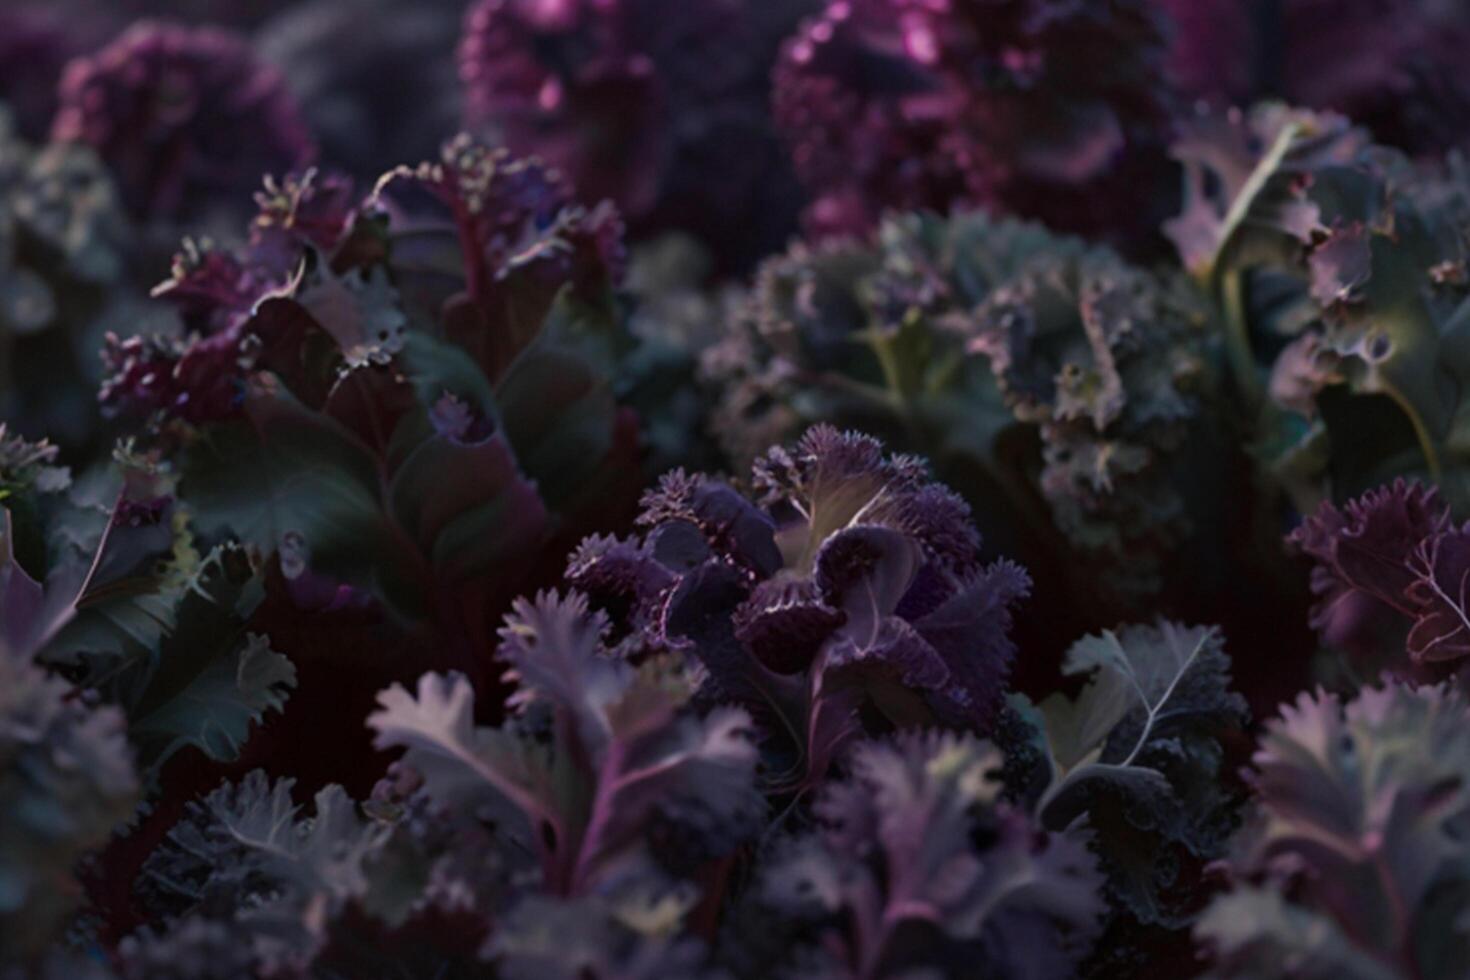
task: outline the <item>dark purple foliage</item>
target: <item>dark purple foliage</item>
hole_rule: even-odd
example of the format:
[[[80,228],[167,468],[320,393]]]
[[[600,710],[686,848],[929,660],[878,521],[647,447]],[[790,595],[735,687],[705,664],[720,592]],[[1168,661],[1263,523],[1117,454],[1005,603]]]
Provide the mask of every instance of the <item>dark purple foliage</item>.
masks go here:
[[[1464,933],[1451,924],[1464,914],[1467,874],[1464,823],[1470,816],[1470,719],[1463,694],[1449,687],[1390,683],[1363,686],[1353,699],[1318,691],[1303,693],[1266,724],[1248,774],[1257,797],[1253,815],[1237,836],[1231,857],[1218,870],[1231,889],[1215,898],[1194,930],[1213,966],[1207,976],[1222,980],[1276,976],[1287,962],[1306,976],[1361,976],[1451,978],[1462,972],[1468,949]]]
[[[681,228],[700,234],[725,262],[743,265],[782,242],[791,229],[796,198],[770,120],[768,78],[778,42],[810,7],[810,0],[758,3],[728,0],[480,0],[468,12],[458,60],[468,126],[498,135],[516,152],[537,154],[564,171],[586,199],[612,199],[639,232]]]
[[[706,701],[733,700],[746,706],[763,726],[770,751],[789,771],[775,780],[805,787],[821,776],[845,743],[881,717],[881,728],[934,722],[984,729],[993,720],[1015,649],[1008,638],[1012,604],[1029,592],[1029,579],[1019,567],[1004,560],[984,567],[966,504],[929,479],[920,460],[886,456],[877,441],[819,425],[790,450],[776,448],[755,466],[753,502],[722,481],[675,472],[644,498],[643,535],[626,541],[590,540],[571,561],[568,579],[612,613],[629,655],[644,655],[666,648],[687,652],[706,672],[699,692]]]
[[[78,36],[60,11],[52,10],[43,5],[15,3],[0,9],[0,101],[14,114],[17,131],[28,140],[44,138],[56,108],[58,80],[66,63],[82,50],[86,40]]]
[[[1446,529],[1442,533],[1430,536],[1420,543],[1409,565],[1415,577],[1405,594],[1415,605],[1413,612],[1415,623],[1408,636],[1408,651],[1415,662],[1449,661],[1470,655],[1470,594],[1470,526]]]
[[[393,170],[381,177],[371,202],[404,229],[436,231],[447,218],[458,238],[464,294],[486,314],[526,301],[510,292],[514,285],[542,293],[537,302],[546,305],[566,283],[585,293],[594,293],[621,279],[625,258],[620,214],[605,202],[589,210],[576,205],[572,185],[556,170],[535,159],[523,159],[462,134],[444,144],[439,159]],[[517,344],[518,337],[491,335],[480,342],[491,345]],[[514,268],[525,284],[509,281],[506,272]],[[531,329],[539,324],[532,322],[518,329]]]
[[[793,972],[855,980],[931,970],[937,975],[1072,977],[1096,934],[1103,906],[1094,893],[1100,882],[1096,863],[1085,847],[1086,833],[1077,826],[1051,835],[1037,828],[1025,814],[1000,801],[1000,753],[988,742],[931,732],[915,732],[884,743],[862,742],[851,751],[851,778],[828,784],[812,807],[819,829],[772,854],[763,884],[764,898],[785,916],[817,922],[817,942],[791,957]]]
[[[1119,191],[1146,174],[1159,174],[1168,126],[1162,26],[1148,3],[1060,4],[1031,0],[944,0],[911,4],[898,0],[832,0],[785,45],[774,79],[775,113],[801,178],[815,196],[805,215],[809,230],[824,235],[861,232],[873,227],[884,210],[980,205],[1043,221],[1060,230],[1118,233],[1118,223],[1138,219],[1136,199]]]
[[[1470,8],[1455,0],[413,0],[0,0],[0,980],[484,980],[1111,980],[1118,977],[1464,980],[1470,937],[1470,526],[1470,343],[1470,86]]]
[[[133,336],[124,340],[109,334],[102,352],[105,379],[98,393],[105,411],[144,417],[161,412],[195,425],[234,417],[244,399],[245,359],[239,335],[229,331],[206,338],[195,337],[182,341],[156,337]]]
[[[1382,141],[1413,152],[1437,152],[1464,145],[1466,126],[1470,119],[1470,87],[1457,69],[1470,37],[1470,10],[1460,3],[1443,0],[1161,0],[1175,22],[1170,74],[1189,95],[1237,105],[1265,97],[1278,97],[1300,106],[1341,112],[1367,127]]]
[[[68,64],[60,89],[60,104],[52,130],[53,139],[90,144],[113,171],[129,208],[137,218],[161,221],[197,219],[219,203],[249,192],[265,174],[286,171],[309,163],[315,152],[310,133],[278,70],[258,60],[245,38],[215,27],[192,28],[165,22],[139,22],[101,50]]]
[[[1446,529],[1449,511],[1434,488],[1398,480],[1393,486],[1372,491],[1340,508],[1327,501],[1287,538],[1290,545],[1317,561],[1312,573],[1312,588],[1319,598],[1312,611],[1311,624],[1331,645],[1349,644],[1374,616],[1390,610],[1410,616],[1414,607],[1405,592],[1416,577],[1408,566],[1421,542]]]
[[[1287,539],[1290,545],[1316,560],[1311,585],[1318,598],[1310,622],[1328,644],[1352,652],[1386,642],[1384,636],[1401,637],[1407,628],[1406,650],[1415,665],[1456,660],[1470,654],[1470,525],[1456,527],[1436,488],[1398,480],[1394,484],[1371,491],[1339,508],[1327,502]]]
[[[491,0],[476,7],[468,16],[460,57],[469,121],[475,125],[493,125],[503,130],[509,143],[524,151],[533,150],[566,171],[589,197],[614,199],[629,215],[641,215],[651,209],[657,198],[665,111],[663,86],[653,62],[622,23],[628,5],[617,0],[555,0],[543,4],[523,0]],[[582,126],[589,117],[604,120],[598,128]],[[565,50],[559,58],[540,53]]]
[[[106,411],[144,418],[160,411],[195,425],[234,417],[243,403],[249,367],[259,358],[262,340],[272,339],[270,324],[250,325],[258,303],[275,293],[288,293],[308,249],[332,252],[350,228],[358,206],[351,181],[311,170],[278,180],[267,176],[264,190],[256,193],[257,215],[251,224],[247,244],[233,251],[185,240],[183,250],[174,256],[168,279],[154,288],[151,294],[173,305],[189,335],[185,338],[107,335],[102,353],[104,372],[99,398]]]

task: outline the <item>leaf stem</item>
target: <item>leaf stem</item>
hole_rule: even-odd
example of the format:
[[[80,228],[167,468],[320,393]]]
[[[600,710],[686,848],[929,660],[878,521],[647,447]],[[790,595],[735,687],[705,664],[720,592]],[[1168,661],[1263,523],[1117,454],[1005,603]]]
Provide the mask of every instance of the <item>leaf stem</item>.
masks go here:
[[[875,354],[883,374],[886,385],[902,410],[906,410],[912,394],[907,384],[894,347],[893,339],[889,334],[871,326],[867,332],[869,345]]]
[[[1223,316],[1223,331],[1231,372],[1251,414],[1256,412],[1264,399],[1265,392],[1257,372],[1246,311],[1244,275],[1237,268],[1221,273],[1219,288],[1220,304]]]
[[[1420,450],[1424,457],[1431,480],[1438,485],[1442,480],[1442,468],[1435,442],[1421,416],[1406,397],[1395,386],[1387,385],[1382,389],[1404,413],[1409,420],[1414,431]]]

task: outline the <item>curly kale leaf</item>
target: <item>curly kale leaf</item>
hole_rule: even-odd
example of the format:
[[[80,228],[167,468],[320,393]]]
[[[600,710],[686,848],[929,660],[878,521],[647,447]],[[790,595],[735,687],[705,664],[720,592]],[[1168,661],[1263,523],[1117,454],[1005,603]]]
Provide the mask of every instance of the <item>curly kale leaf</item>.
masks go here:
[[[15,515],[8,507],[0,517],[0,610],[5,619],[0,646],[16,657],[31,657],[64,672],[87,691],[124,710],[141,772],[150,783],[168,758],[191,744],[216,761],[235,759],[254,724],[281,708],[296,679],[292,662],[270,648],[268,638],[247,630],[247,622],[263,597],[260,575],[242,547],[222,544],[200,559],[166,476],[146,460],[122,454],[121,486],[111,470],[93,475],[38,508],[22,508],[34,518],[17,534]],[[44,583],[31,576],[14,557],[14,543],[43,536]]]
[[[787,915],[812,924],[820,945],[805,952],[801,968],[832,977],[894,976],[925,969],[979,976],[1061,977],[1070,975],[1096,935],[1103,904],[1097,892],[1102,882],[1079,828],[1048,834],[999,800],[1001,755],[994,747],[971,737],[932,733],[903,733],[890,742],[862,742],[851,751],[851,778],[827,785],[814,807],[820,829],[772,851],[763,881],[764,900]]]
[[[1340,508],[1326,501],[1287,538],[1289,545],[1316,560],[1311,582],[1318,600],[1311,613],[1311,624],[1328,643],[1339,646],[1353,646],[1364,632],[1371,633],[1373,622],[1385,613],[1412,615],[1413,607],[1406,593],[1415,577],[1409,565],[1419,544],[1444,529],[1449,519],[1448,508],[1435,488],[1399,480],[1392,485],[1368,492]]]
[[[1162,622],[1152,626],[1135,625],[1082,639],[1068,652],[1064,673],[1091,676],[1075,701],[1055,693],[1033,710],[1050,775],[1035,807],[1042,824],[1057,830],[1085,814],[1090,822],[1114,902],[1133,919],[1175,927],[1188,921],[1200,898],[1188,888],[1188,874],[1219,855],[1233,826],[1233,796],[1220,779],[1223,756],[1220,737],[1243,726],[1248,715],[1243,698],[1230,690],[1230,664],[1217,629]]]
[[[230,761],[238,756],[254,725],[283,708],[288,692],[296,683],[295,667],[284,655],[271,649],[267,637],[247,631],[247,621],[263,596],[259,574],[239,545],[221,545],[205,556],[196,569],[168,588],[115,600],[77,603],[79,615],[62,630],[44,657],[77,672],[80,683],[122,708],[129,720],[129,735],[138,750],[140,767],[154,777],[166,760],[189,745],[215,760]]]
[[[1183,212],[1164,226],[1188,271],[1210,283],[1219,272],[1235,264],[1268,255],[1292,255],[1326,227],[1320,205],[1310,196],[1311,175],[1327,166],[1351,164],[1368,145],[1368,135],[1340,116],[1293,109],[1268,102],[1243,115],[1206,114],[1187,123],[1172,152],[1185,168],[1187,179]]]
[[[616,402],[610,374],[631,344],[612,290],[621,273],[621,225],[609,209],[583,210],[558,174],[536,161],[514,158],[465,138],[450,142],[439,161],[391,172],[364,203],[351,198],[350,183],[313,174],[268,182],[248,243],[234,251],[188,248],[160,293],[205,334],[175,343],[136,338],[109,341],[103,400],[117,410],[144,414],[181,475],[180,486],[202,535],[232,535],[266,555],[276,554],[294,595],[354,589],[359,605],[378,603],[405,628],[429,625],[487,643],[506,596],[516,594],[526,562],[557,531],[574,534],[606,523],[609,496],[631,509],[636,492],[636,420]]]
[[[136,888],[150,911],[171,924],[165,934],[172,943],[209,930],[199,919],[229,925],[238,946],[260,965],[273,966],[307,963],[321,942],[324,923],[348,901],[362,895],[369,888],[365,864],[379,849],[385,837],[384,827],[359,817],[356,804],[336,785],[317,792],[309,816],[292,799],[293,780],[272,781],[258,769],[236,784],[227,783],[187,807],[183,817],[145,863]],[[142,951],[159,939],[145,934],[137,939]]]
[[[612,617],[625,654],[676,651],[697,667],[697,694],[704,703],[738,702],[760,726],[770,788],[791,789],[815,785],[845,745],[871,725],[985,727],[999,708],[1015,648],[1009,636],[1013,606],[1031,589],[1028,575],[1005,559],[983,566],[967,505],[929,477],[924,464],[914,457],[885,455],[877,439],[816,425],[791,448],[773,447],[754,469],[755,504],[724,481],[674,471],[644,498],[643,535],[628,541],[589,541],[572,560],[568,577]]]
[[[89,706],[73,687],[32,664],[29,659],[0,645],[0,807],[6,815],[0,830],[0,969],[26,962],[57,937],[79,900],[81,889],[73,877],[74,866],[84,854],[104,844],[114,828],[131,815],[139,790],[122,715],[116,708]]]
[[[685,712],[680,684],[651,667],[639,672],[613,657],[601,640],[605,621],[588,611],[584,598],[543,593],[535,602],[519,602],[502,633],[501,655],[524,685],[512,706],[525,713],[495,730],[473,724],[473,692],[464,677],[428,674],[419,681],[417,696],[395,685],[380,696],[382,709],[369,720],[379,748],[406,747],[403,764],[422,773],[429,796],[468,822],[489,814],[505,839],[534,857],[545,894],[576,897],[642,879],[651,825],[665,821],[684,830],[710,855],[718,854],[759,825],[765,806],[754,786],[755,749],[748,737],[749,718],[739,709],[720,708],[701,718]],[[551,739],[543,743],[530,728],[542,717],[551,725]]]
[[[1200,413],[1208,360],[1199,310],[1174,279],[1132,267],[1111,251],[1028,224],[960,212],[946,219],[916,214],[889,219],[872,240],[796,248],[764,265],[726,338],[706,354],[705,373],[723,398],[714,433],[738,460],[759,456],[760,444],[792,439],[802,425],[827,422],[875,433],[896,448],[924,455],[972,505],[990,535],[1015,535],[1110,562],[1109,582],[1128,595],[1159,588],[1159,562],[1179,544],[1186,526],[1184,501],[1171,476]]]
[[[1211,905],[1196,927],[1197,936],[1215,952],[1212,977],[1260,976],[1289,961],[1302,976],[1459,978],[1470,955],[1470,936],[1463,914],[1465,894],[1470,893],[1470,857],[1463,831],[1470,816],[1470,718],[1463,696],[1445,687],[1410,687],[1389,681],[1383,688],[1366,687],[1351,703],[1325,693],[1303,694],[1268,725],[1252,762],[1257,811],[1240,836],[1228,867],[1236,887]]]
[[[1415,667],[1458,660],[1470,653],[1470,603],[1466,595],[1470,574],[1470,526],[1456,527],[1438,489],[1400,479],[1338,507],[1327,501],[1288,538],[1288,544],[1315,559],[1311,582],[1319,600],[1313,608],[1311,622],[1327,644],[1351,654],[1377,656],[1402,646]],[[1384,666],[1402,672],[1409,666],[1391,660]]]

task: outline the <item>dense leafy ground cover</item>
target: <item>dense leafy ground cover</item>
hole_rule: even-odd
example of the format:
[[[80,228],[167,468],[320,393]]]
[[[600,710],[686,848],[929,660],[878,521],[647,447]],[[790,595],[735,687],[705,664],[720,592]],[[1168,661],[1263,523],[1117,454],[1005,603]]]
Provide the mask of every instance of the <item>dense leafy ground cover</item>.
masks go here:
[[[1470,39],[1470,8],[1436,0],[146,0],[11,2],[0,7],[0,978],[967,978],[1168,977],[1463,980],[1470,975],[1470,468],[1470,85],[1459,65]]]

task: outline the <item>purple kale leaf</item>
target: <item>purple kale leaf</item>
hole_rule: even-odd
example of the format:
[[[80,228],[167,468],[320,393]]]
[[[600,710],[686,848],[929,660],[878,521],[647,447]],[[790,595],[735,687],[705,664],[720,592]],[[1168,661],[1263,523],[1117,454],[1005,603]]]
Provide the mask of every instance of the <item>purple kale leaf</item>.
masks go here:
[[[1450,510],[1435,488],[1400,480],[1387,487],[1372,490],[1340,508],[1326,501],[1288,537],[1288,545],[1315,560],[1311,581],[1313,591],[1318,597],[1309,622],[1330,645],[1350,647],[1372,631],[1375,621],[1385,614],[1413,615],[1416,604],[1405,594],[1417,577],[1409,565],[1422,543],[1446,530]]]
[[[542,332],[547,317],[563,287],[593,303],[621,278],[625,261],[620,213],[605,203],[588,210],[576,204],[571,184],[560,173],[534,158],[517,158],[508,151],[461,134],[443,145],[439,158],[393,169],[379,179],[371,205],[386,215],[395,240],[388,262],[401,270],[397,283],[409,302],[427,305],[429,316],[443,317],[445,334],[473,353],[491,380],[499,382],[514,359]],[[444,284],[458,286],[458,291],[445,291]]]
[[[1389,681],[1383,688],[1367,687],[1348,704],[1328,693],[1303,694],[1268,725],[1252,762],[1257,811],[1240,836],[1228,866],[1234,888],[1211,905],[1197,926],[1197,935],[1216,954],[1211,977],[1246,977],[1273,973],[1286,961],[1305,975],[1365,978],[1458,976],[1470,952],[1463,917],[1463,897],[1470,886],[1470,857],[1462,830],[1470,816],[1470,720],[1463,696],[1444,687],[1413,688]]]
[[[806,214],[808,229],[819,234],[858,234],[874,226],[884,209],[948,211],[958,203],[1038,218],[1064,231],[1101,231],[1127,239],[1141,212],[1127,184],[1163,170],[1160,151],[1168,128],[1163,24],[1150,4],[1131,0],[1101,8],[1017,0],[987,3],[910,4],[896,0],[831,0],[786,43],[774,76],[775,113],[799,175],[816,197]]]
[[[175,419],[195,426],[239,418],[252,368],[281,365],[283,340],[299,344],[312,338],[278,328],[271,317],[255,322],[256,308],[272,297],[290,297],[299,290],[308,309],[338,313],[350,324],[340,328],[323,312],[326,328],[351,357],[362,360],[364,320],[380,329],[402,318],[395,307],[384,302],[383,283],[369,272],[346,272],[340,279],[324,272],[321,283],[303,281],[303,263],[320,253],[349,252],[362,235],[356,223],[358,206],[350,180],[310,169],[277,179],[268,175],[255,198],[257,209],[245,244],[232,250],[186,238],[171,262],[169,278],[152,289],[152,295],[172,307],[186,333],[119,336],[108,333],[103,348],[104,375],[99,395],[105,413],[138,419]],[[354,304],[363,293],[379,306],[367,312]],[[290,352],[294,360],[320,359],[320,352]]]
[[[1470,528],[1455,526],[1437,488],[1402,481],[1370,491],[1340,508],[1327,501],[1287,539],[1290,545],[1313,558],[1312,587],[1319,598],[1310,620],[1327,644],[1351,654],[1378,653],[1403,643],[1414,665],[1453,661],[1470,654],[1470,611],[1466,595],[1470,574]]]
[[[817,943],[798,952],[800,975],[865,978],[931,971],[938,975],[1070,977],[1096,935],[1104,906],[1098,890],[1102,882],[1079,827],[1049,834],[1000,799],[1001,752],[969,736],[910,731],[887,741],[862,742],[851,750],[851,777],[825,786],[813,807],[819,828],[772,850],[763,878],[763,899],[787,916],[810,923]]]
[[[436,602],[493,594],[495,561],[540,543],[546,508],[520,470],[504,433],[485,423],[495,412],[486,385],[456,351],[418,336],[397,359],[405,374],[375,363],[345,370],[319,409],[302,402],[272,374],[253,386],[242,407],[248,423],[231,425],[199,442],[188,457],[182,485],[206,528],[232,531],[267,554],[279,548],[293,559],[281,567],[294,578],[308,574],[367,590],[408,621],[434,619]],[[441,422],[446,395],[455,399],[472,424],[445,427]],[[504,523],[515,530],[488,542],[484,535]],[[456,377],[444,374],[462,366],[468,387],[455,390]]]
[[[795,227],[800,194],[775,132],[770,103],[770,74],[781,41],[818,2],[796,0],[775,4],[695,0],[671,5],[660,0],[482,0],[470,6],[457,56],[467,124],[479,134],[496,134],[516,153],[537,155],[567,175],[590,200],[609,199],[629,217],[639,235],[681,228],[709,243],[722,267],[743,267],[765,250],[776,249]]]
[[[136,23],[101,50],[71,62],[61,82],[60,105],[51,130],[54,140],[91,145],[111,170],[134,217],[153,221],[198,220],[258,183],[261,173],[285,171],[308,164],[315,152],[310,133],[278,70],[258,60],[245,37],[213,27],[190,28],[177,23],[146,21]]]
[[[1415,663],[1447,661],[1470,655],[1470,606],[1467,602],[1467,589],[1470,585],[1470,525],[1458,528],[1449,527],[1424,539],[1405,566],[1415,577],[1406,589],[1404,594],[1414,605],[1414,622],[1407,639],[1408,652]]]
[[[354,197],[350,181],[313,171],[265,181],[247,243],[228,251],[187,245],[157,295],[177,307],[188,337],[108,339],[102,399],[116,413],[146,416],[148,436],[177,469],[199,532],[233,536],[265,557],[277,553],[291,590],[308,607],[375,604],[405,628],[436,630],[461,651],[488,642],[504,606],[555,529],[573,539],[631,509],[636,498],[633,419],[617,405],[607,373],[627,344],[611,291],[621,272],[621,224],[611,208],[582,209],[556,171],[461,137],[446,144],[438,161],[388,173],[365,202]]]
[[[774,787],[809,786],[822,775],[846,742],[862,732],[864,712],[875,712],[890,725],[942,724],[984,728],[999,707],[1014,648],[1010,640],[1011,605],[1029,592],[1029,579],[1019,567],[1004,560],[984,567],[966,505],[927,476],[923,463],[911,457],[887,457],[877,440],[819,425],[789,450],[775,447],[755,468],[756,503],[717,479],[674,472],[645,497],[641,536],[625,542],[594,541],[583,547],[570,564],[569,579],[611,615],[626,652],[676,650],[700,667],[698,696],[706,702],[736,701],[761,724]]]
[[[421,775],[427,797],[463,828],[490,827],[498,846],[510,861],[520,854],[522,887],[509,897],[508,916],[529,915],[538,902],[596,922],[629,942],[675,927],[697,894],[686,871],[726,853],[761,826],[766,806],[755,786],[756,753],[744,711],[720,707],[702,716],[690,712],[686,684],[667,666],[651,662],[638,669],[614,655],[603,640],[607,622],[579,596],[544,593],[534,601],[520,601],[502,629],[501,656],[520,685],[510,705],[513,717],[497,729],[474,724],[474,693],[463,676],[424,675],[414,694],[396,685],[380,695],[381,710],[368,719],[380,748],[404,748],[403,765]],[[489,938],[484,953],[510,962],[553,953],[536,951],[535,934],[496,933]],[[680,840],[680,856],[655,847],[656,841]]]

